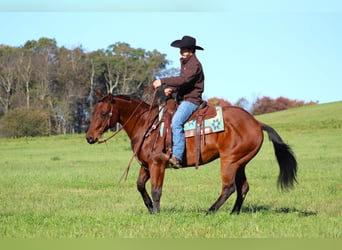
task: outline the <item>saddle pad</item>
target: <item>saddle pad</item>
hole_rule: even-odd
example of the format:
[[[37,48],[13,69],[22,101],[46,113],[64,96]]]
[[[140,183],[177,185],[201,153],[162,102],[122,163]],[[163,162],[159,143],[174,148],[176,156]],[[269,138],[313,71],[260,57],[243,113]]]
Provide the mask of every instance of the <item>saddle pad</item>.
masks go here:
[[[216,106],[216,116],[212,118],[206,119],[205,118],[204,124],[204,128],[201,129],[201,134],[206,134],[224,131],[224,123],[222,113],[222,107],[220,106]],[[196,135],[196,120],[192,120],[187,122],[184,124],[184,129],[185,137],[191,137]],[[160,135],[164,134],[163,133],[164,127],[164,122],[162,122],[160,128]]]
[[[216,106],[216,116],[212,118],[206,119],[204,121],[204,128],[201,129],[201,134],[205,134],[214,133],[222,131],[224,131],[224,123],[222,113],[222,107],[220,106]],[[196,135],[196,120],[192,120],[187,122],[184,124],[184,129],[185,137],[191,137]]]

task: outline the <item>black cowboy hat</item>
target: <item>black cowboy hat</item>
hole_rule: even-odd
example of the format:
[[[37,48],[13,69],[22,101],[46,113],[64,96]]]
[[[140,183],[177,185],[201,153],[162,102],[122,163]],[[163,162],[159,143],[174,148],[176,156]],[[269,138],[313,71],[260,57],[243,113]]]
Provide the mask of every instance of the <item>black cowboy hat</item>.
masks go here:
[[[196,45],[196,39],[192,37],[188,36],[182,36],[184,37],[180,40],[176,40],[171,43],[172,48],[173,47],[180,48],[187,48],[201,50],[205,50],[201,47]]]

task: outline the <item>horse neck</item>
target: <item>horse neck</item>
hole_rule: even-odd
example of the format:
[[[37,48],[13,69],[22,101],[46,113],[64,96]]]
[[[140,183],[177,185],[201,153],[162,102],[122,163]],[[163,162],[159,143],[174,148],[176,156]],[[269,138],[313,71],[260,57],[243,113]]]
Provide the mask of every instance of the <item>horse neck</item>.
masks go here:
[[[131,140],[132,139],[134,138],[138,135],[143,134],[145,133],[144,128],[145,130],[144,125],[146,124],[146,120],[151,116],[148,115],[150,106],[148,104],[141,101],[133,100],[128,100],[130,101],[124,100],[118,100],[119,114],[120,112],[119,123],[121,124]]]

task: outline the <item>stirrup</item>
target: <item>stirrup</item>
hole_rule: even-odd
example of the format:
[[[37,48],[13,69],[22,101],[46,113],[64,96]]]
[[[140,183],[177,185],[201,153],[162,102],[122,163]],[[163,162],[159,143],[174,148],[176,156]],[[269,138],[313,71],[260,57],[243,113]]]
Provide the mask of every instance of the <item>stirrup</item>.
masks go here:
[[[168,160],[169,162],[170,156],[164,153],[161,153],[160,155],[160,159],[167,162]]]
[[[173,157],[170,158],[168,162],[171,166],[173,168],[178,169],[182,167],[182,165],[181,161],[177,158],[173,156]]]

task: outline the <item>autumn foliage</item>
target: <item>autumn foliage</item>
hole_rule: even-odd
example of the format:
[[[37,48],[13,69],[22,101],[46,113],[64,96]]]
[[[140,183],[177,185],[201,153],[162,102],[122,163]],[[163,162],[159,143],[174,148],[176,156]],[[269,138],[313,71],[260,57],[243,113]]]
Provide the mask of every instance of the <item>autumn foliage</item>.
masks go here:
[[[208,101],[209,104],[216,106],[226,106],[233,105],[230,102],[222,98],[212,97],[214,98],[209,98]]]
[[[313,102],[313,101],[306,103],[303,101],[295,100],[291,100],[287,98],[283,97],[279,97],[275,99],[273,99],[269,97],[264,97],[260,98],[256,98],[258,99],[252,104],[252,108],[251,113],[254,115],[264,114],[288,109],[299,107],[306,105],[310,105],[317,104],[317,102]]]
[[[258,115],[268,113],[289,109],[299,107],[306,105],[313,105],[319,103],[314,101],[306,102],[298,100],[293,100],[283,97],[279,97],[275,99],[265,96],[264,97],[258,98],[250,106],[248,101],[244,98],[240,98],[237,102],[233,104],[226,100],[222,98],[213,97],[208,99],[208,103],[215,106],[227,106],[232,105],[241,107],[245,109],[254,115]]]

